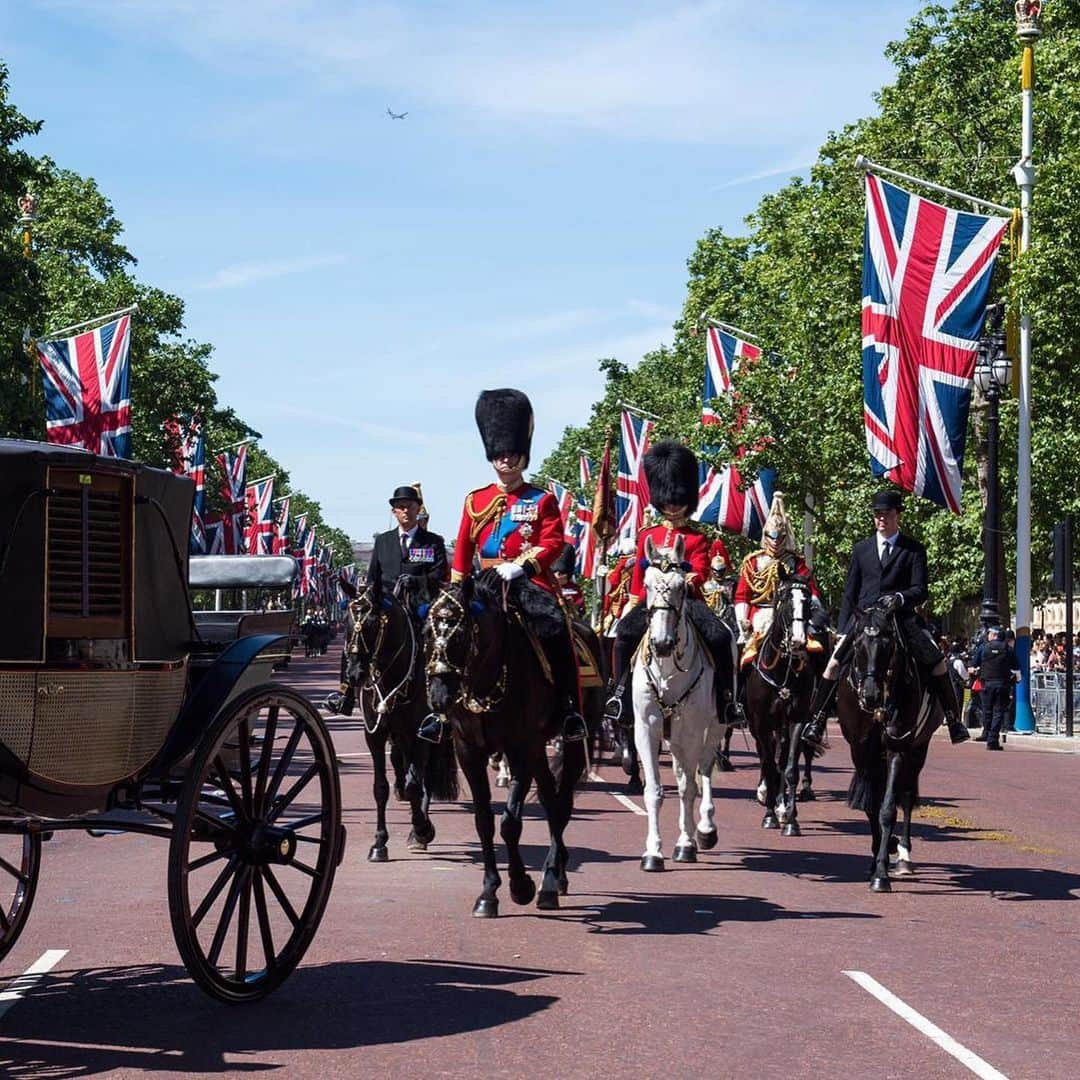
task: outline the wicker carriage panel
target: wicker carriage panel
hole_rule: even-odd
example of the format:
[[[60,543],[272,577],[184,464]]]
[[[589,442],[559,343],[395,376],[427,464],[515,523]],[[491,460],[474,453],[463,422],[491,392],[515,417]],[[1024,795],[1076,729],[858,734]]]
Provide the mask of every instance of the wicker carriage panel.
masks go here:
[[[34,711],[36,676],[31,672],[0,672],[0,742],[21,761],[25,762],[29,754]]]
[[[138,771],[160,748],[178,712],[184,689],[184,669],[168,672],[129,671],[41,673],[38,678],[34,728],[29,765],[32,772],[52,781],[77,786],[105,785],[123,780]]]

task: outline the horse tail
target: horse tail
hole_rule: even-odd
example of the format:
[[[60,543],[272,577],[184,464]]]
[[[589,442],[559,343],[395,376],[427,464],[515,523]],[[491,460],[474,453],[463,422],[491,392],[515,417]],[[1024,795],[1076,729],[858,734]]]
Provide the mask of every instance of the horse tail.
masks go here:
[[[434,800],[452,802],[457,800],[459,796],[458,768],[453,739],[443,739],[439,744],[431,749],[425,774],[425,784],[428,792]]]
[[[887,779],[887,764],[882,748],[880,734],[876,730],[862,747],[849,787],[847,802],[849,807],[873,815],[879,813],[883,800]]]

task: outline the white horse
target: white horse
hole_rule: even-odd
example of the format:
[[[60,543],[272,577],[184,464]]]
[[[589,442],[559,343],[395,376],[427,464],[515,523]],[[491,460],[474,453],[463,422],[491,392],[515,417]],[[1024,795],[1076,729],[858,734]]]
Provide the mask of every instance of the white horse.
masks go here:
[[[644,576],[649,627],[634,658],[631,687],[634,712],[634,738],[645,776],[644,800],[648,818],[648,833],[641,866],[644,871],[663,871],[664,863],[659,827],[659,812],[664,797],[659,766],[660,748],[666,721],[670,726],[669,741],[680,800],[679,836],[673,854],[674,862],[696,862],[698,848],[709,850],[717,844],[710,776],[726,725],[721,723],[716,713],[713,658],[689,620],[686,582],[682,567],[685,540],[679,535],[672,550],[657,549],[649,536],[644,550],[649,564]],[[701,797],[698,821],[694,827],[694,800]]]

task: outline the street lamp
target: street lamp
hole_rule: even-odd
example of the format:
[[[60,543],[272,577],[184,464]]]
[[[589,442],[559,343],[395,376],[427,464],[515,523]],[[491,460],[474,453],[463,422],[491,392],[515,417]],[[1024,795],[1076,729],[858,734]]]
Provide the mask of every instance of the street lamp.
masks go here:
[[[1000,433],[999,402],[1002,395],[1008,391],[1012,375],[1012,360],[1006,353],[1006,335],[1002,324],[1003,308],[997,306],[989,310],[987,319],[988,329],[979,342],[974,377],[974,383],[987,400],[987,498],[983,532],[984,552],[984,583],[980,619],[985,627],[999,624],[999,607],[998,540],[1001,530],[999,491],[1000,487],[998,457]]]

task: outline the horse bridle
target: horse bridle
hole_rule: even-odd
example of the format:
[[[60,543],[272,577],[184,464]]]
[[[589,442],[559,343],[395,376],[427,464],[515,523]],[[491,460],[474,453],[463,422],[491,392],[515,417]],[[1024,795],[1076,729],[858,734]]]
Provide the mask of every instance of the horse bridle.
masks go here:
[[[883,679],[879,679],[882,690],[882,699],[880,705],[873,709],[869,708],[866,703],[863,688],[866,679],[871,676],[877,677],[876,671],[870,669],[857,673],[857,650],[853,648],[851,660],[847,675],[848,684],[856,696],[860,708],[863,712],[872,713],[878,722],[885,722],[890,704],[889,697],[896,674],[898,660],[902,651],[896,646],[900,639],[900,633],[895,614],[889,616],[892,626],[892,647],[889,660]],[[860,637],[877,638],[882,637],[882,628],[870,620],[861,630]],[[856,682],[856,674],[860,676]]]
[[[458,690],[450,706],[460,704],[468,711],[477,714],[494,712],[505,700],[507,680],[507,666],[504,658],[498,679],[488,694],[478,697],[468,687],[466,671],[479,654],[474,621],[469,619],[465,604],[453,593],[444,589],[436,598],[427,614],[433,640],[432,654],[425,668],[427,676],[455,675],[458,681]],[[459,634],[467,634],[465,664],[460,668],[451,662],[447,651],[451,643]]]
[[[349,605],[354,617],[354,628],[348,649],[349,655],[360,655],[360,644],[367,645],[362,631],[378,606],[378,623],[374,645],[366,654],[368,665],[367,676],[360,687],[361,691],[369,693],[376,699],[376,713],[373,725],[369,728],[366,714],[364,718],[365,728],[372,735],[392,708],[398,696],[406,692],[411,684],[415,666],[417,646],[415,629],[408,611],[398,595],[397,587],[388,599],[402,611],[408,632],[408,641],[401,643],[381,669],[378,663],[389,623],[391,607],[384,605],[381,591],[369,586]],[[387,693],[383,693],[381,685],[385,671],[390,670],[405,650],[407,643],[409,650],[409,662],[401,679]],[[371,595],[378,592],[378,601]]]
[[[685,675],[689,670],[680,665],[681,654],[679,650],[680,638],[679,630],[687,597],[684,577],[681,602],[677,607],[670,604],[647,605],[646,614],[650,624],[645,640],[644,673],[664,717],[670,716],[690,695],[700,682],[706,669],[704,644],[702,644],[698,671],[695,677],[675,702],[665,704],[661,690],[654,679],[651,669],[651,663],[653,655],[651,645],[651,620],[653,613],[661,611],[670,611],[676,613],[676,624],[672,658],[676,670]],[[653,564],[661,573],[665,575],[678,568],[677,564],[665,554]],[[670,587],[664,587],[665,600],[669,595]]]
[[[774,602],[774,617],[773,624],[754,660],[754,667],[763,680],[783,694],[785,690],[790,697],[789,682],[793,674],[797,676],[804,671],[807,661],[805,650],[800,653],[793,646],[791,638],[791,625],[785,614],[784,602],[796,586],[810,592],[805,586],[789,581],[778,594]],[[779,681],[771,674],[785,657],[787,661],[783,679]],[[765,660],[766,646],[771,646],[774,656],[771,664]],[[776,627],[780,628],[781,638],[779,643],[772,640]]]

